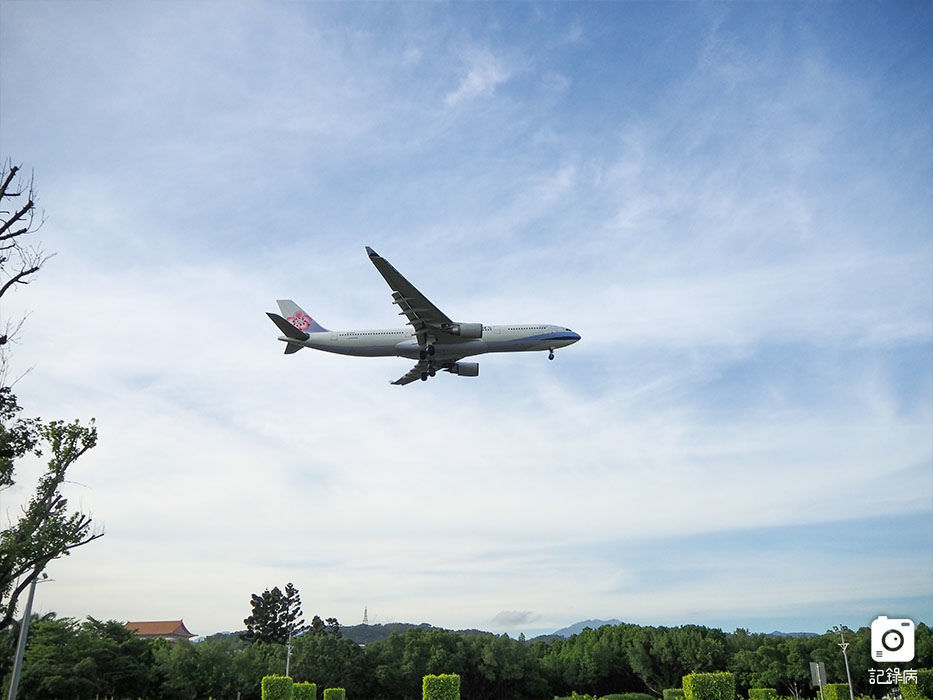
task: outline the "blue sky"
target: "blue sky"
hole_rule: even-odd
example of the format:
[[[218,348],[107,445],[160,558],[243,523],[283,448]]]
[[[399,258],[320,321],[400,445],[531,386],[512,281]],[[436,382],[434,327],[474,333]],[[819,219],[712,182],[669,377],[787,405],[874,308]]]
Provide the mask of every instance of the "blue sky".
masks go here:
[[[585,619],[818,631],[839,623],[866,626],[879,614],[933,622],[933,271],[931,267],[933,10],[925,3],[114,3],[0,3],[0,151],[33,171],[47,220],[40,237],[52,257],[35,283],[2,299],[3,320],[30,314],[14,354],[21,404],[43,418],[97,417],[101,444],[75,468],[68,496],[106,529],[106,537],[54,564],[36,605],[68,616],[126,619],[183,619],[199,635],[240,627],[251,593],[291,581],[301,590],[306,613],[338,617],[344,623],[406,621],[534,634]],[[293,298],[328,328],[390,327],[398,322],[385,283],[365,257],[364,245],[375,247],[449,315],[465,322],[558,322],[584,337],[551,362],[539,354],[483,357],[479,379],[447,377],[401,389],[387,384],[409,368],[404,359],[350,359],[307,351],[286,358],[265,315],[277,298]],[[0,493],[0,511],[10,518],[25,490]],[[28,484],[36,465],[23,465],[20,484]]]

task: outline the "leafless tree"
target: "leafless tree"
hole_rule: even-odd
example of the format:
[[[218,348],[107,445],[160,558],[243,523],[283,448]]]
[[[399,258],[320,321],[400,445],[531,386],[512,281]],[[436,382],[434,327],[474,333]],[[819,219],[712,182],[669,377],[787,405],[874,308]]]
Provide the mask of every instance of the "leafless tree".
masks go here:
[[[37,211],[34,179],[31,174],[28,182],[21,177],[21,166],[13,165],[11,160],[7,159],[0,168],[0,298],[15,285],[28,285],[50,256],[43,251],[40,245],[33,243],[32,235],[40,229],[45,220],[43,214]],[[14,319],[0,318],[0,381],[5,380],[8,357],[8,343],[15,338],[23,323],[23,318]]]

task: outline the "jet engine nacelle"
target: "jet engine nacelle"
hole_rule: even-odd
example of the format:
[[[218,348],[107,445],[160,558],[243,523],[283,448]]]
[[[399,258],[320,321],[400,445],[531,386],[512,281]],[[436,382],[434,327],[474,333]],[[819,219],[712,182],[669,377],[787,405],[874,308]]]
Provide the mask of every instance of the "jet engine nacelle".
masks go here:
[[[483,324],[479,323],[455,323],[443,329],[449,333],[467,339],[481,339],[483,334]]]
[[[453,364],[449,370],[452,373],[460,376],[471,377],[477,377],[479,374],[479,363],[469,362],[458,362]]]

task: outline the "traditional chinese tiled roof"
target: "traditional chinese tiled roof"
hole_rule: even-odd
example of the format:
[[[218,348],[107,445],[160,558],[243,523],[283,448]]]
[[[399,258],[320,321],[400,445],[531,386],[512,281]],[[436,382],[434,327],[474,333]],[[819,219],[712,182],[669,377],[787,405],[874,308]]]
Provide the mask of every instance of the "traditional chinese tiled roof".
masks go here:
[[[194,636],[185,626],[183,620],[175,621],[154,621],[126,622],[125,627],[130,630],[135,631],[140,637],[179,637],[190,638]]]

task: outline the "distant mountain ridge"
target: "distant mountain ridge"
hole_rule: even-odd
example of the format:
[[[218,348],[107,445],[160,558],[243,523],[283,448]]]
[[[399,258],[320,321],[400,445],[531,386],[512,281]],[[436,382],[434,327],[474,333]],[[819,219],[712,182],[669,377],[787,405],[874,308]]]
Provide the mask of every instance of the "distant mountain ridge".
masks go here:
[[[460,634],[496,634],[485,630],[473,629],[450,630],[423,622],[418,624],[412,623],[394,622],[390,623],[359,624],[339,627],[342,635],[358,644],[365,645],[387,638],[393,634],[404,634],[411,629],[434,630],[434,629],[450,631]],[[586,628],[597,629],[606,625],[614,626],[626,623],[614,618],[609,620],[591,619],[578,622],[550,633],[529,638],[528,642],[537,641],[549,642],[557,639],[566,638],[582,633]],[[772,637],[790,637],[807,638],[820,635],[809,632],[798,632],[788,633],[775,630],[765,635]],[[242,632],[223,632],[213,636],[238,635]]]
[[[606,625],[615,626],[623,623],[617,619],[603,620],[595,619],[591,619],[575,623],[567,627],[558,630],[547,636],[569,637],[576,634],[580,634],[586,628],[596,629]]]

